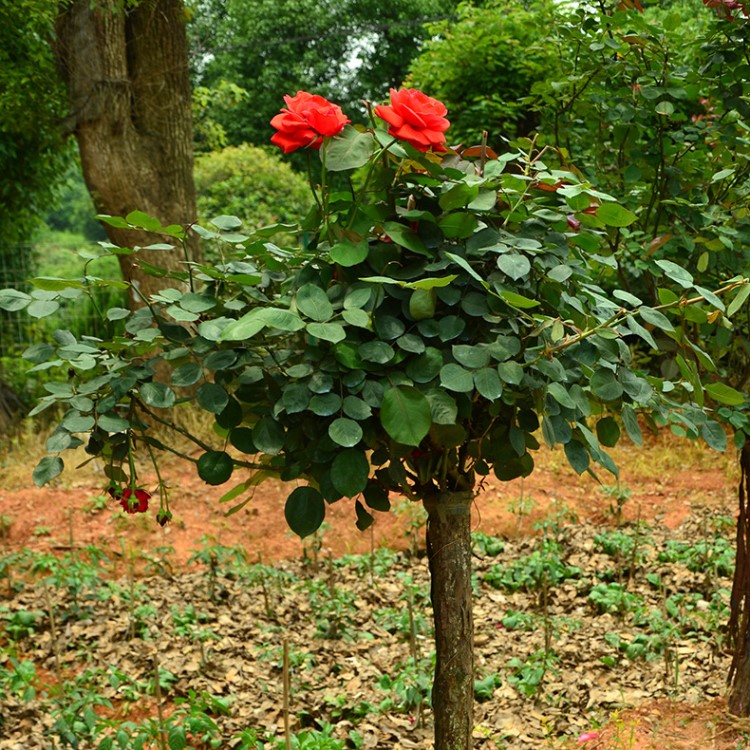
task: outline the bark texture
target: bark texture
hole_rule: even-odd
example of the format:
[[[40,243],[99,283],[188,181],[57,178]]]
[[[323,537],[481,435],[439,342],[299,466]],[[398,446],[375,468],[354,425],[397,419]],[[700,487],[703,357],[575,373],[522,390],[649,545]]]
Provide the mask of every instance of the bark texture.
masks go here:
[[[739,489],[739,513],[737,522],[736,561],[731,598],[731,613],[729,625],[729,637],[735,649],[729,675],[731,686],[729,701],[729,710],[732,714],[742,717],[750,717],[750,509],[747,504],[750,500],[750,446],[747,442],[743,447],[740,454],[741,475]]]
[[[473,492],[455,492],[424,499],[424,505],[428,513],[427,530],[427,549],[431,579],[431,596],[434,614],[436,650],[436,669],[432,697],[435,725],[435,750],[468,750],[472,747],[474,683],[473,664],[473,627],[471,573],[471,505],[473,498]]]
[[[64,6],[57,23],[57,56],[60,72],[68,88],[70,111],[68,128],[77,137],[85,179],[98,212],[122,217],[134,210],[144,211],[166,224],[188,225],[196,216],[193,174],[192,115],[184,9],[181,0],[144,0],[126,11],[118,0],[76,0]],[[137,258],[170,270],[185,270],[183,250],[173,252],[145,251],[119,258],[124,278],[137,284],[144,296],[175,282],[146,275],[136,264]],[[105,226],[110,241],[122,247],[145,246],[164,239]],[[197,240],[190,240],[189,254],[197,260]]]

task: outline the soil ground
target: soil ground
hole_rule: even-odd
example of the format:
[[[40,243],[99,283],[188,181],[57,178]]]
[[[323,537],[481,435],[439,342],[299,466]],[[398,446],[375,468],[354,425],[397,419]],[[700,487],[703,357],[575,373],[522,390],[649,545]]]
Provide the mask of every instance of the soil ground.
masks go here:
[[[226,488],[207,487],[195,474],[193,467],[171,462],[162,471],[169,484],[173,522],[162,529],[154,522],[153,513],[125,516],[112,501],[101,500],[105,477],[95,462],[78,471],[68,471],[51,487],[33,488],[29,479],[35,456],[42,453],[38,442],[27,436],[0,460],[0,526],[7,529],[5,544],[11,549],[58,550],[93,543],[119,556],[131,549],[158,554],[159,548],[168,548],[174,565],[187,569],[188,560],[207,534],[223,545],[244,547],[250,558],[270,562],[299,558],[304,554],[336,557],[382,547],[402,550],[423,545],[423,518],[419,508],[400,498],[392,498],[392,513],[377,515],[372,532],[360,533],[354,525],[354,509],[344,500],[329,507],[319,550],[304,545],[285,528],[282,505],[291,488],[270,480],[257,488],[246,508],[227,518],[218,500]],[[541,451],[533,476],[505,484],[489,478],[478,493],[473,513],[473,529],[508,540],[534,534],[538,522],[548,519],[615,525],[619,495],[623,523],[647,520],[674,530],[695,512],[734,514],[738,476],[733,452],[722,454],[664,434],[650,437],[643,448],[627,445],[611,451],[621,470],[619,482],[602,470],[602,485],[590,476],[575,476],[561,451]],[[743,747],[748,727],[727,716],[722,697],[697,703],[651,700],[615,714],[604,728],[583,734],[569,746],[603,750],[628,747],[634,750],[725,750]],[[145,487],[156,478],[146,476]]]

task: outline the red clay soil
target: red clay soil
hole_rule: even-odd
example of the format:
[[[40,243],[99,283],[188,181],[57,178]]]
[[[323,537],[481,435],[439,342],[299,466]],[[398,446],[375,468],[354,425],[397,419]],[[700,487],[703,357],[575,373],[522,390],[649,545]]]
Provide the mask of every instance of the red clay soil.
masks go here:
[[[52,487],[36,488],[29,481],[33,462],[19,468],[17,453],[0,464],[0,522],[4,516],[9,527],[6,543],[12,550],[25,546],[39,550],[53,550],[70,544],[71,528],[75,545],[96,544],[118,555],[124,546],[147,553],[161,547],[173,547],[172,560],[184,565],[192,552],[201,547],[200,537],[207,534],[225,546],[242,545],[253,559],[260,554],[266,562],[300,556],[303,544],[287,529],[283,515],[284,502],[292,487],[271,479],[256,488],[251,501],[239,512],[227,518],[224,506],[216,502],[228,488],[208,486],[197,477],[193,467],[179,461],[161,468],[170,488],[170,506],[175,519],[163,529],[155,522],[154,500],[147,514],[125,515],[115,501],[108,501],[104,509],[97,510],[93,499],[104,494],[105,477],[92,464],[84,471],[65,472]],[[620,493],[628,496],[623,508],[623,520],[657,521],[675,529],[696,506],[733,512],[737,478],[733,458],[666,435],[651,439],[647,447],[624,446],[612,452],[620,471]],[[588,475],[577,476],[567,464],[563,452],[543,450],[538,454],[537,467],[529,478],[506,483],[488,477],[480,487],[474,507],[473,529],[504,538],[533,532],[536,523],[554,517],[561,521],[588,520],[603,524],[613,523],[615,478],[603,470],[598,473],[604,487]],[[377,513],[372,533],[357,530],[352,500],[344,500],[327,507],[323,552],[335,556],[369,551],[371,545],[403,549],[416,538],[422,544],[421,509],[402,498],[392,497],[392,513]],[[145,488],[155,485],[155,477],[146,477]],[[2,477],[4,467],[9,478]]]

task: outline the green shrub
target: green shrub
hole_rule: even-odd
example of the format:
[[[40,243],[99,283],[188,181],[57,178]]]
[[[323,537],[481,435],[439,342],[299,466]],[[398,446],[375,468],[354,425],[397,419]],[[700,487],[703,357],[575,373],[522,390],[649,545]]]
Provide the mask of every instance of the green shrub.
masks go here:
[[[310,204],[310,194],[305,179],[276,157],[257,147],[245,144],[236,147],[232,146],[199,157],[196,162],[195,175],[199,221],[204,222],[223,214],[238,216],[248,230],[275,223],[295,222],[305,214]]]

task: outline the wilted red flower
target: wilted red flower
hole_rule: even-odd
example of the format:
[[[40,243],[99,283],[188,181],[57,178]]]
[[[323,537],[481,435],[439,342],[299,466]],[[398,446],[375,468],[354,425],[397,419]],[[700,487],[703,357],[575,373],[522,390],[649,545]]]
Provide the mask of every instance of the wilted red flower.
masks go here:
[[[735,17],[734,12],[740,12],[747,16],[749,15],[748,9],[745,3],[735,0],[702,0],[705,6],[715,10],[719,18],[730,20],[734,20]]]
[[[374,108],[375,114],[389,124],[389,134],[412,145],[417,149],[424,152],[431,148],[437,151],[445,151],[445,132],[451,124],[445,117],[447,110],[444,104],[416,89],[390,89],[391,105],[379,105]]]
[[[151,497],[150,493],[142,489],[137,489],[133,490],[128,488],[123,490],[122,495],[119,499],[119,502],[125,512],[130,514],[147,512],[148,508],[148,502]]]
[[[282,149],[284,153],[289,153],[303,147],[319,149],[324,136],[329,137],[339,134],[350,120],[346,117],[340,107],[332,103],[323,97],[299,90],[295,96],[284,95],[284,100],[287,106],[271,120],[271,124],[278,132],[272,136],[271,141]]]

